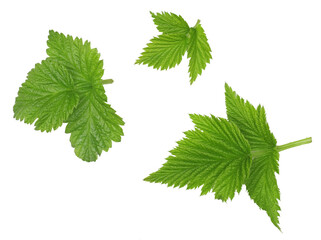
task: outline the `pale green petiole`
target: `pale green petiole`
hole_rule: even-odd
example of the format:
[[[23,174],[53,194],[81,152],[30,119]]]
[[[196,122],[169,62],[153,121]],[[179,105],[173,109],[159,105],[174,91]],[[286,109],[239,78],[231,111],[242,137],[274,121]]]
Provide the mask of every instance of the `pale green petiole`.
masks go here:
[[[308,138],[303,139],[296,141],[292,142],[282,145],[276,147],[276,148],[278,152],[288,149],[302,145],[311,143],[312,141],[312,137],[310,137]]]
[[[275,148],[278,152],[295,147],[302,145],[311,143],[312,142],[312,138],[310,137],[304,139],[292,142],[283,145],[277,146]],[[257,149],[251,151],[252,158],[263,157],[261,156],[269,155],[271,154],[271,150],[273,149]]]
[[[102,84],[104,85],[105,84],[109,84],[113,83],[113,79],[104,79],[106,80],[102,80]]]

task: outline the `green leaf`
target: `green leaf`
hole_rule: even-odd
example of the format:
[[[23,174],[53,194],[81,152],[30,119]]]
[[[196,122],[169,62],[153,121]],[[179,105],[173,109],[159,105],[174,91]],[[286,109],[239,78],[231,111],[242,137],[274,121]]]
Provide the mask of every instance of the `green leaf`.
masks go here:
[[[172,155],[168,157],[166,162],[163,167],[146,178],[145,181],[161,183],[167,184],[168,186],[181,187],[187,186],[187,189],[196,188],[202,186],[202,195],[212,191],[215,192],[215,198],[225,201],[229,198],[233,199],[235,191],[240,192],[242,185],[249,174],[249,170],[251,165],[251,159],[250,146],[237,127],[233,124],[224,119],[216,118],[213,116],[190,115],[195,125],[195,130],[185,132],[186,138],[178,142],[178,147],[171,151]]]
[[[59,66],[56,62],[51,61],[47,59],[40,64],[36,64],[35,68],[29,72],[26,82],[22,84],[19,90],[14,107],[14,117],[18,120],[24,120],[25,123],[31,124],[35,121],[36,130],[46,131],[49,132],[53,129],[57,129],[69,116],[78,103],[79,97],[74,87],[74,83],[73,79],[67,70],[63,66]]]
[[[86,161],[95,161],[102,151],[107,151],[111,146],[111,141],[119,142],[123,133],[122,128],[119,126],[125,124],[122,120],[108,104],[101,78],[104,72],[102,67],[103,63],[97,50],[90,47],[90,43],[79,38],[74,39],[70,36],[66,36],[50,30],[47,52],[49,56],[67,68],[72,74],[75,80],[77,89],[80,94],[80,99],[79,104],[67,121],[66,133],[71,133],[70,141],[75,150],[76,155],[80,158]]]
[[[276,148],[276,140],[274,136],[271,132],[268,125],[264,108],[259,105],[256,110],[253,105],[243,99],[239,96],[225,83],[225,89],[227,114],[229,121],[235,123],[250,144],[253,157],[253,163],[251,169],[249,178],[246,181],[246,185],[249,195],[260,208],[266,211],[275,226],[280,229],[278,217],[280,208],[278,202],[280,198],[280,194],[275,175],[275,173],[279,173],[279,165],[278,167],[279,154]]]
[[[19,91],[14,108],[15,117],[28,123],[32,123],[37,119],[35,125],[37,130],[46,131],[50,131],[62,125],[63,121],[67,123],[66,132],[71,134],[70,138],[71,144],[75,149],[75,154],[85,161],[95,161],[102,151],[107,151],[112,145],[112,141],[119,142],[123,133],[121,126],[125,124],[107,102],[107,97],[102,83],[111,83],[113,80],[103,80],[102,77],[104,73],[103,64],[97,49],[91,47],[88,41],[83,42],[82,38],[75,38],[58,33],[51,30],[49,34],[47,54],[50,55],[48,59],[39,64],[29,73],[27,81],[23,84]]]
[[[190,82],[192,84],[205,68],[207,63],[209,63],[211,58],[211,50],[206,37],[204,30],[198,21],[195,27],[190,28],[184,19],[180,15],[164,12],[155,14],[151,12],[153,20],[159,31],[164,33],[154,38],[148,43],[140,57],[136,60],[135,64],[145,64],[154,68],[162,70],[166,70],[174,67],[182,61],[182,58],[186,51],[188,52],[188,58],[190,58],[189,64]]]
[[[200,76],[202,72],[205,68],[207,63],[209,63],[211,58],[212,58],[211,53],[211,49],[208,43],[207,37],[206,36],[204,30],[199,22],[198,22],[195,27],[190,29],[188,45],[188,50],[187,48],[188,53],[187,57],[190,58],[189,65],[190,81],[191,85],[196,79],[199,74]]]
[[[189,31],[189,27],[186,21],[179,15],[177,15],[173,13],[169,13],[165,12],[159,13],[153,14],[155,13],[150,12],[154,20],[153,20],[159,31],[164,33],[167,34],[181,34],[186,35]]]
[[[182,57],[186,51],[187,47],[187,39],[185,35],[179,34],[172,34],[170,35],[164,34],[157,37],[153,38],[144,50],[144,51],[141,55],[136,62],[137,65],[142,63],[157,69],[165,70],[169,68],[173,68],[182,61]]]
[[[178,142],[178,145],[171,153],[163,167],[146,178],[145,181],[167,184],[168,186],[181,187],[187,186],[187,189],[202,187],[202,195],[211,191],[215,192],[215,197],[224,201],[229,198],[233,199],[235,191],[240,192],[243,183],[245,184],[249,195],[260,208],[266,211],[272,222],[280,230],[278,218],[280,209],[278,202],[280,198],[280,194],[275,175],[275,173],[279,173],[279,152],[302,145],[312,143],[311,137],[288,143],[280,146],[276,146],[276,140],[270,130],[267,122],[264,108],[260,105],[255,109],[249,102],[244,100],[235,93],[227,84],[225,84],[226,94],[226,103],[228,120],[223,119],[212,116],[190,115],[195,125],[195,130],[185,132],[186,138]]]

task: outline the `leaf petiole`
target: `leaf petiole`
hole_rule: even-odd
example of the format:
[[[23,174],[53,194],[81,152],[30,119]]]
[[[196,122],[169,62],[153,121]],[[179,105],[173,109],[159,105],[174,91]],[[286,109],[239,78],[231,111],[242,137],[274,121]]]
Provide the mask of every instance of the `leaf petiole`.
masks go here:
[[[104,79],[106,80],[102,80],[102,84],[104,85],[105,84],[112,84],[114,82],[113,79]]]
[[[257,150],[252,150],[251,153],[251,155],[253,159],[256,158],[268,155],[272,154],[271,153],[272,149],[255,149]]]
[[[194,27],[192,28],[196,28],[200,23],[200,20],[198,19]]]
[[[308,138],[303,139],[296,141],[292,142],[282,145],[276,147],[276,148],[278,152],[288,149],[302,145],[311,143],[312,141],[312,137],[310,137]]]

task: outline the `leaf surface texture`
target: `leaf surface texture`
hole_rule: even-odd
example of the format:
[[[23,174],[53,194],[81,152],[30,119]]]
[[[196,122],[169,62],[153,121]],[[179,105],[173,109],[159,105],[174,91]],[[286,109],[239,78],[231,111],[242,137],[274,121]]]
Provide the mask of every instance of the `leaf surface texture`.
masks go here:
[[[189,63],[190,83],[192,84],[205,68],[212,58],[211,54],[211,50],[206,36],[204,30],[199,22],[193,27],[189,27],[185,20],[179,15],[172,13],[164,12],[155,14],[151,12],[154,22],[158,29],[162,34],[156,37],[152,38],[145,48],[140,57],[136,60],[135,64],[145,64],[154,68],[162,70],[166,70],[174,67],[182,61],[182,58],[187,50],[188,54],[187,56],[190,60]]]
[[[186,138],[178,142],[178,145],[171,153],[163,167],[145,179],[146,181],[163,183],[169,186],[180,187],[187,186],[188,189],[202,187],[202,195],[206,194],[209,192],[215,192],[215,198],[225,201],[229,198],[233,199],[235,191],[239,192],[243,183],[248,175],[251,164],[251,159],[250,146],[237,127],[233,124],[224,119],[215,118],[214,116],[191,115],[191,118],[195,124],[195,130],[185,132]]]
[[[70,138],[71,144],[75,149],[75,154],[85,161],[95,161],[104,149],[106,152],[112,145],[112,141],[119,142],[123,133],[121,125],[124,125],[122,118],[117,115],[115,111],[107,102],[107,98],[102,81],[102,77],[104,73],[103,66],[103,62],[96,48],[91,48],[90,42],[84,41],[80,38],[75,38],[50,30],[47,44],[48,46],[47,53],[49,57],[29,72],[28,78],[19,91],[14,108],[15,117],[29,123],[35,122],[36,130],[47,131],[58,128],[63,122],[67,122],[66,132],[71,134]]]
[[[14,117],[19,120],[24,120],[25,123],[31,124],[35,121],[35,129],[49,132],[53,129],[57,129],[69,116],[77,105],[80,98],[74,88],[74,83],[73,79],[67,70],[63,67],[47,59],[36,65],[29,73],[26,82],[22,84],[19,90],[14,107]]]
[[[191,28],[189,37],[187,53],[188,51],[188,53],[187,57],[190,58],[189,64],[190,82],[193,83],[196,79],[199,74],[200,76],[202,72],[205,68],[207,63],[209,63],[211,58],[211,49],[208,43],[208,41],[201,24],[197,24],[197,26],[193,28]]]
[[[279,229],[279,220],[278,220],[280,208],[278,202],[280,198],[280,193],[276,179],[275,174],[280,172],[278,162],[279,158],[279,154],[276,148],[276,140],[273,134],[270,130],[266,119],[265,108],[259,105],[255,110],[253,105],[243,99],[239,96],[226,84],[225,86],[226,94],[226,102],[227,114],[229,121],[235,123],[250,144],[253,155],[253,161],[249,177],[246,182],[246,187],[250,196],[259,207],[267,212],[270,217],[273,224]]]

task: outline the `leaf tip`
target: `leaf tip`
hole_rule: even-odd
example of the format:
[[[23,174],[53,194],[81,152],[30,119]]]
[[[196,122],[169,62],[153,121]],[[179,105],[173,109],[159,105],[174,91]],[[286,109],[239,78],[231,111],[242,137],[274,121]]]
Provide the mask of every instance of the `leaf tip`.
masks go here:
[[[225,90],[226,92],[230,90],[232,90],[230,86],[229,86],[227,82],[225,82]]]
[[[190,85],[192,85],[195,81],[197,79],[197,75],[195,76],[190,76]]]
[[[155,18],[156,16],[156,14],[151,11],[149,11],[152,17]]]
[[[154,181],[151,179],[151,175],[150,175],[146,177],[142,180],[144,181],[152,183]]]
[[[50,28],[48,37],[58,34],[60,34],[58,32],[53,30],[52,28],[51,30]]]
[[[200,21],[201,23],[200,19],[198,19],[194,27],[195,28],[199,26],[200,24],[201,26]]]
[[[197,120],[201,118],[203,116],[199,114],[189,114],[189,116],[193,123],[196,124]]]
[[[134,65],[137,65],[135,64],[139,65],[143,62],[142,61],[139,57],[135,62]]]

